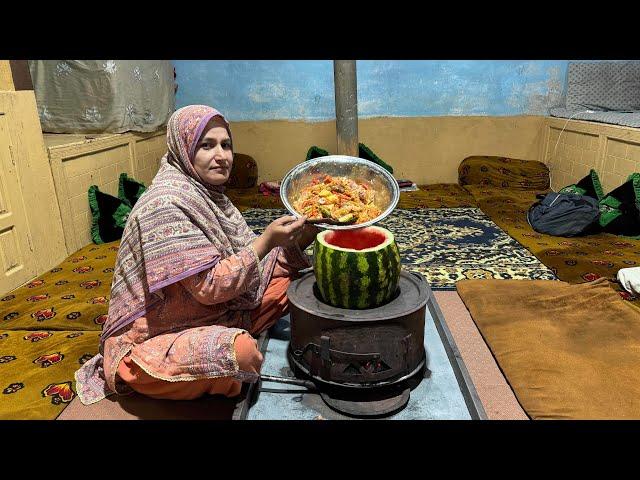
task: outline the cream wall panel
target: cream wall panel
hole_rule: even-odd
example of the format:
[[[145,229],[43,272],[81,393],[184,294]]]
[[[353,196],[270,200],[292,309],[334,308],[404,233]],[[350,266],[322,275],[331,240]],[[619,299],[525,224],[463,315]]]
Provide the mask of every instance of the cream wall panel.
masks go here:
[[[58,196],[58,202],[64,228],[64,238],[67,250],[70,254],[91,243],[91,214],[88,202],[88,187],[96,184],[101,191],[117,197],[119,175],[124,172],[149,186],[159,167],[159,160],[166,151],[166,133],[162,131],[151,134],[141,134],[133,133],[92,136],[66,135],[45,135],[45,141],[49,146],[48,151]]]
[[[545,121],[544,126],[545,130],[542,154],[543,161],[550,167],[552,188],[556,189],[574,183],[587,174],[592,168],[596,170],[606,193],[623,183],[631,173],[640,172],[640,129],[599,123],[548,117]]]
[[[136,142],[135,146],[136,150],[137,166],[136,178],[149,186],[159,167],[159,161],[166,152],[166,138],[163,134],[146,139],[141,139]]]

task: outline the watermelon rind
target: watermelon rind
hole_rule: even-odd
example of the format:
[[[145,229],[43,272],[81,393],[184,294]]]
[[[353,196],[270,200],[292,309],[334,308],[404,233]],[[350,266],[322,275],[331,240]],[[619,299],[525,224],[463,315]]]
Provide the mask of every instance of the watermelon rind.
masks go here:
[[[401,264],[399,250],[393,235],[389,230],[376,226],[372,226],[362,229],[369,231],[376,230],[386,237],[384,242],[375,247],[357,250],[331,245],[324,238],[332,232],[328,230],[321,232],[316,238],[314,245],[314,270],[318,289],[325,303],[339,308],[354,309],[363,309],[374,308],[388,302],[396,292],[400,276]]]

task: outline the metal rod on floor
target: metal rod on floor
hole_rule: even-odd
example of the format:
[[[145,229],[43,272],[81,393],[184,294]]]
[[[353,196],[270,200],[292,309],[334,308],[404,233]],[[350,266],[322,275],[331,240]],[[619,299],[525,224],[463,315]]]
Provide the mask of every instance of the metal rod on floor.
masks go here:
[[[306,387],[308,389],[313,390],[317,389],[314,383],[310,381],[293,378],[279,377],[267,375],[260,375],[261,381],[267,381],[281,383],[289,384]]]

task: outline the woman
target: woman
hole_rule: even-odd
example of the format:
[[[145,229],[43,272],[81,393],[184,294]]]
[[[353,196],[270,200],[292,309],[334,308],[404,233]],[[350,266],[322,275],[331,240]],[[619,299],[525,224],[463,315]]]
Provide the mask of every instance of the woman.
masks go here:
[[[286,290],[292,276],[311,264],[303,251],[315,238],[318,229],[292,216],[282,217],[271,223],[259,237],[253,233],[240,213],[223,193],[223,184],[228,180],[233,160],[232,141],[228,123],[218,111],[210,107],[195,105],[176,110],[167,123],[168,151],[152,184],[136,204],[129,217],[118,253],[111,291],[108,319],[101,334],[100,353],[84,364],[75,374],[78,395],[84,404],[93,403],[113,393],[129,393],[133,390],[154,398],[188,400],[208,394],[239,395],[243,381],[256,381],[263,359],[253,337],[274,324],[287,310]]]

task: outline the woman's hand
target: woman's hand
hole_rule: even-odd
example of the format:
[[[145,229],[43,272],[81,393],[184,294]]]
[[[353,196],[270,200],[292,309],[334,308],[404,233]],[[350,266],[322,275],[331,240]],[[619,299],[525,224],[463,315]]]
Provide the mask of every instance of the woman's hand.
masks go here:
[[[316,237],[322,230],[312,224],[304,223],[301,234],[298,240],[298,245],[303,252],[311,243],[313,243]]]
[[[264,232],[257,238],[253,241],[253,246],[260,260],[265,257],[273,248],[280,246],[284,247],[289,246],[300,240],[306,219],[304,216],[297,219],[293,216],[285,216],[277,219],[267,226]]]

